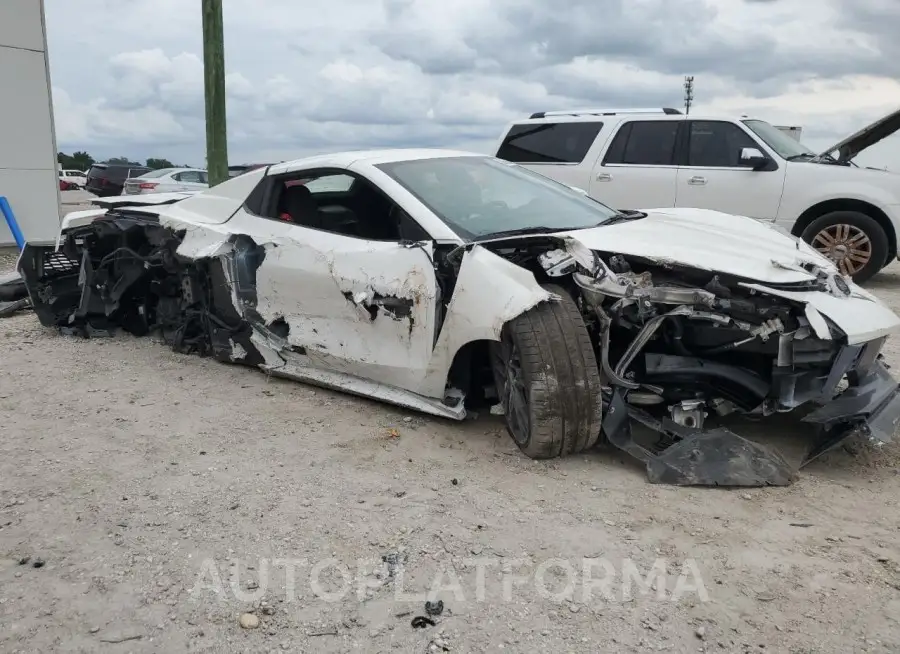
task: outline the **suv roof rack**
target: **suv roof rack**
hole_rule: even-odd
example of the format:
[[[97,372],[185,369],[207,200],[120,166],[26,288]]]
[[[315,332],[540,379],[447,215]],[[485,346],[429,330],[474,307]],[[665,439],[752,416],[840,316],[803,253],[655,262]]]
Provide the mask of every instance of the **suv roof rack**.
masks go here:
[[[668,115],[682,115],[681,111],[675,108],[663,107],[664,108],[622,109],[584,109],[553,111],[536,112],[530,115],[528,119],[536,119],[555,116],[605,115],[605,116],[621,114],[643,114],[647,113],[656,114],[662,113]]]

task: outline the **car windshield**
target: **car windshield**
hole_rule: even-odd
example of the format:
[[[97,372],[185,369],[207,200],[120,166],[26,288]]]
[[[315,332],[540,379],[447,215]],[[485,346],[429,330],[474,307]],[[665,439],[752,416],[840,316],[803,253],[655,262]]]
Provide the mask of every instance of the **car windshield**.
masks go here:
[[[785,159],[797,158],[805,156],[813,157],[817,154],[781,130],[767,122],[760,120],[743,120],[744,124],[750,129],[772,149],[780,156]]]
[[[165,176],[179,169],[175,168],[166,168],[154,170],[142,174],[138,177],[145,178],[157,178]]]
[[[469,240],[478,240],[500,233],[538,231],[564,231],[597,226],[615,216],[617,212],[573,189],[515,164],[488,157],[474,156],[421,159],[380,164],[376,166],[403,186],[462,237]]]

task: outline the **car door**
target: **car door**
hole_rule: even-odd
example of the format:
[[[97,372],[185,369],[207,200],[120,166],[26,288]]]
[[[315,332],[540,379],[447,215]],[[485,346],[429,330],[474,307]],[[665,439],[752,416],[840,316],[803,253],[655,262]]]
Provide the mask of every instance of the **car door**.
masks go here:
[[[677,166],[675,156],[677,139],[681,120],[668,118],[664,120],[629,120],[622,123],[593,171],[589,191],[590,195],[602,203],[615,209],[662,208],[674,207],[676,199]]]
[[[771,221],[776,219],[784,186],[786,169],[745,129],[731,121],[701,120],[687,120],[684,155],[678,173],[676,206],[709,209]],[[740,163],[743,148],[755,148],[766,156],[767,163],[754,169]]]
[[[301,358],[289,361],[288,365],[308,365],[328,371],[340,372],[416,392],[425,377],[435,341],[438,297],[431,241],[415,243],[354,237],[328,228],[345,223],[346,218],[333,208],[341,206],[340,195],[346,183],[340,178],[353,177],[353,183],[346,192],[347,204],[370,207],[372,202],[361,202],[359,185],[373,187],[371,183],[355,176],[311,170],[274,178],[269,200],[261,207],[259,216],[245,206],[227,223],[230,231],[247,235],[265,248],[265,258],[256,273],[257,308],[265,330],[287,330],[287,339]],[[287,186],[313,184],[312,195],[327,193],[330,211],[318,212],[321,228],[313,228],[278,218],[286,216],[279,200]],[[374,198],[371,188],[366,188],[366,195]]]

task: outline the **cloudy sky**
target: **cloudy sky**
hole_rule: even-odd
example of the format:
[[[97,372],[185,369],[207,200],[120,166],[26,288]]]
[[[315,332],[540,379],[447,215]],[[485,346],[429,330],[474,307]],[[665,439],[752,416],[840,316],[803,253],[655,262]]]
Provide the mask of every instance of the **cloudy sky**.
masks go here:
[[[900,0],[224,0],[230,160],[234,163],[295,158],[310,153],[372,147],[442,146],[489,151],[507,121],[541,110],[591,106],[683,106],[682,76],[695,75],[695,113],[751,114],[778,124],[803,125],[805,142],[815,149],[826,147],[900,105]],[[199,0],[45,0],[58,144],[62,151],[87,150],[95,156],[166,157],[180,163],[204,164],[202,48]],[[857,163],[900,169],[899,134],[864,153]]]

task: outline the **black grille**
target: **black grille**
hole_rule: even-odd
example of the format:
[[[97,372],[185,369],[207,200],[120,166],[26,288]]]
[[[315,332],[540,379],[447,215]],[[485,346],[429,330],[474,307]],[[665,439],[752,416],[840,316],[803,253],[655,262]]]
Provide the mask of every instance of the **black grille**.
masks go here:
[[[75,271],[79,269],[79,262],[70,258],[64,252],[58,251],[48,250],[43,253],[42,270],[44,275],[59,275]]]

